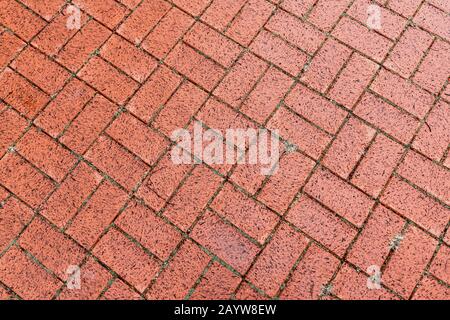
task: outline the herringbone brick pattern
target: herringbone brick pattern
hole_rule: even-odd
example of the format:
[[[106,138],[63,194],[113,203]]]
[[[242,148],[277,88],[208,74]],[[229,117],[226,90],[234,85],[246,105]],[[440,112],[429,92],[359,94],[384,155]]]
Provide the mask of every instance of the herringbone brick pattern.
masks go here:
[[[382,28],[373,31],[366,26],[368,0],[47,0],[0,0],[0,299],[450,299],[450,2],[443,0],[379,0]],[[211,128],[266,128],[279,131],[284,143],[279,171],[274,176],[262,177],[254,165],[175,164],[170,160],[172,130],[191,127],[196,119]],[[80,266],[81,288],[71,288],[69,266]],[[79,29],[66,28],[74,7],[81,9]],[[380,268],[381,287],[369,288],[374,265]]]

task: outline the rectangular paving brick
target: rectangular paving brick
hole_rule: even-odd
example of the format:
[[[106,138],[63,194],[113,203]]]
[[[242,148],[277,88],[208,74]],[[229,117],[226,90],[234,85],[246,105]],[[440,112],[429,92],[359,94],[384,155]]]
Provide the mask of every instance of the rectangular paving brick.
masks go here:
[[[332,212],[323,207],[318,203],[306,195],[302,195],[298,202],[294,204],[287,214],[286,219],[292,223],[301,230],[330,249],[338,255],[343,256],[349,245],[356,235],[357,230],[346,223]]]
[[[209,250],[213,251],[215,255],[222,259],[242,274],[246,272],[259,251],[259,248],[240,233],[236,229],[222,221],[218,216],[209,211],[207,211],[200,221],[196,225],[196,226],[191,233],[191,237]]]
[[[340,40],[360,51],[378,62],[381,62],[387,54],[392,45],[391,41],[378,34],[372,32],[366,27],[361,25],[347,17],[343,17],[333,31],[332,34]]]
[[[237,190],[230,184],[226,184],[211,204],[211,208],[241,229],[262,244],[267,238],[279,219],[277,215]]]
[[[115,217],[116,217],[128,198],[126,192],[106,181],[98,187],[98,188],[88,201],[86,205],[79,211],[65,232],[88,250],[93,246],[103,232],[111,223]]]
[[[67,177],[61,184],[58,190],[54,192],[45,204],[41,207],[41,214],[57,226],[63,228],[67,223],[76,213],[86,199],[94,190],[101,181],[101,175],[95,171],[82,161]]]
[[[31,206],[35,208],[43,202],[43,201],[54,188],[54,184],[51,180],[36,169],[27,162],[16,153],[9,153],[0,160],[0,183],[11,191]]]
[[[1,47],[0,56],[0,68],[3,68],[7,66],[24,47],[27,44],[11,32],[5,31],[0,34],[0,49]]]
[[[330,37],[325,43],[314,57],[311,62],[306,71],[302,76],[301,80],[313,88],[324,93],[331,84],[338,73],[351,54],[351,50]]]
[[[108,28],[112,29],[116,27],[122,20],[128,12],[128,9],[124,6],[113,0],[107,0],[100,2],[93,0],[74,0],[73,3],[78,7],[94,17],[103,24],[105,24]]]
[[[331,254],[314,244],[310,246],[290,278],[280,296],[281,300],[317,300],[322,293],[326,285],[333,275],[339,263],[338,259]]]
[[[26,119],[22,117],[16,112],[11,109],[8,109],[0,113],[0,156],[3,156],[4,153],[8,151],[8,147],[15,143],[28,126]]]
[[[218,175],[214,174],[211,170],[204,166],[196,167],[191,174],[186,180],[177,193],[171,200],[169,206],[164,213],[165,216],[181,229],[185,231],[190,227],[197,217],[203,210],[210,199],[214,194],[218,188],[222,180]]]
[[[339,19],[346,9],[351,2],[350,0],[319,0],[315,5],[308,17],[308,21],[309,21],[323,30],[327,32],[331,31],[331,30],[334,25]]]
[[[398,0],[396,1],[392,1],[388,3],[388,7],[406,17],[411,17],[416,11],[422,2],[421,0]]]
[[[430,272],[437,277],[448,284],[449,282],[450,284],[450,274],[448,271],[448,265],[447,265],[450,258],[450,247],[446,246],[447,245],[442,245],[439,250],[438,253],[433,260],[433,261],[430,267]]]
[[[121,73],[115,68],[99,57],[94,57],[83,68],[79,73],[80,78],[87,82],[107,97],[111,99],[116,103],[123,105],[127,100],[138,88],[138,83],[130,78]]]
[[[399,144],[389,139],[383,135],[378,134],[373,143],[369,148],[367,152],[356,169],[351,180],[352,183],[363,190],[370,195],[374,197],[378,196],[390,177],[394,169],[399,162],[404,151],[403,147]]]
[[[355,53],[350,59],[334,84],[328,94],[332,99],[342,104],[351,110],[379,67],[373,62],[360,55]]]
[[[357,226],[361,226],[373,205],[373,200],[363,193],[323,168],[319,168],[314,174],[305,187],[306,192],[325,205]]]
[[[308,244],[308,239],[286,224],[282,224],[277,230],[269,243],[258,257],[248,274],[247,278],[258,287],[270,296],[274,296],[278,291],[281,285],[287,277],[294,264]]]
[[[116,229],[112,228],[100,240],[93,249],[93,253],[103,261],[107,265],[113,269],[140,292],[144,291],[156,275],[160,267],[160,263],[155,258],[148,255],[143,249],[133,242],[132,242]]]
[[[372,266],[377,266],[381,267],[384,263],[391,249],[395,248],[396,243],[402,239],[401,233],[406,221],[390,210],[381,205],[376,208],[356,241],[353,245],[346,259],[360,268],[364,271],[366,271]]]
[[[56,291],[62,284],[62,283],[43,269],[35,262],[17,247],[13,247],[4,255],[0,259],[0,280],[11,288],[24,299],[33,300],[50,300]]]
[[[65,3],[65,1],[63,0],[50,0],[45,3],[41,1],[37,0],[23,0],[21,2],[45,19],[45,20],[49,21],[61,8]]]
[[[184,298],[189,292],[210,260],[209,256],[191,241],[187,240],[180,248],[174,257],[170,261],[168,266],[163,270],[145,296],[149,299],[154,300],[168,299],[166,300],[179,300]]]
[[[173,3],[186,11],[191,14],[195,16],[199,16],[209,4],[212,0],[174,0]]]
[[[273,3],[280,4],[281,1],[281,7],[285,10],[297,16],[301,17],[309,11],[315,3],[317,1],[313,0],[286,0],[282,1],[278,0],[274,0]]]
[[[60,140],[64,144],[79,154],[84,154],[86,151],[95,140],[99,134],[109,123],[117,110],[117,106],[112,103],[105,98],[97,94],[89,103],[78,115],[70,125],[64,132]]]
[[[3,252],[12,242],[25,227],[30,221],[33,216],[32,210],[15,198],[11,197],[2,206],[0,210],[2,218],[2,227],[0,230],[0,251]],[[2,203],[6,197],[0,197]]]
[[[126,284],[124,282],[117,278],[102,296],[102,300],[140,300],[142,299],[140,295]]]
[[[437,244],[437,241],[427,235],[422,231],[413,226],[410,226],[405,233],[405,237],[401,242],[399,247],[390,260],[383,274],[383,282],[400,294],[405,298],[409,297],[420,278],[425,268],[432,256]]]
[[[450,31],[448,27],[449,21],[450,23],[450,18],[447,13],[444,12],[427,3],[422,5],[414,18],[414,22],[428,31],[436,34],[448,41],[450,40]]]
[[[359,161],[375,135],[375,130],[356,118],[350,118],[348,122],[347,121],[328,150],[323,160],[323,164],[336,173],[345,179],[347,179]]]
[[[125,150],[116,142],[104,136],[101,136],[86,154],[86,158],[101,170],[105,172],[122,185],[129,190],[133,189],[142,178],[148,169],[148,166],[140,160],[135,158],[132,154]]]
[[[83,249],[71,239],[67,238],[64,234],[59,232],[54,229],[46,222],[37,217],[27,228],[19,239],[20,246],[24,248],[40,261],[44,265],[64,281],[67,280],[70,274],[67,272],[71,266],[78,266],[84,257],[85,253]],[[39,238],[39,242],[35,240]]]
[[[63,132],[65,128],[77,115],[94,95],[94,90],[89,87],[84,83],[74,77],[57,96],[57,97],[50,102],[46,108],[42,111],[34,122],[39,127],[54,138],[58,137]]]
[[[425,276],[422,280],[417,290],[412,298],[414,300],[446,300],[450,294],[450,289],[446,286],[435,279],[429,276]]]
[[[382,202],[426,229],[434,235],[439,236],[444,229],[448,221],[449,210],[431,198],[417,190],[405,182],[398,178],[394,177],[389,184],[381,199]]]
[[[24,136],[16,146],[16,150],[23,156],[55,180],[61,182],[70,169],[76,164],[76,157],[52,139],[43,133],[32,127]]]
[[[242,7],[246,2],[246,0],[237,0],[233,1],[221,0],[212,0],[207,10],[203,14],[201,19],[207,23],[220,31],[224,31],[234,18],[239,12]]]
[[[159,217],[156,216],[152,210],[133,201],[120,215],[115,222],[116,225],[133,237],[146,248],[156,255],[159,258],[164,261],[168,259],[171,253],[182,239],[181,234],[172,226]]]

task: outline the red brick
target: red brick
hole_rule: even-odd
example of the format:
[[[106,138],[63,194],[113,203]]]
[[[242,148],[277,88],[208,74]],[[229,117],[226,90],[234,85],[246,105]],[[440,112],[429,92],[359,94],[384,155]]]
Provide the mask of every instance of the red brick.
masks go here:
[[[242,235],[235,229],[221,220],[218,216],[208,211],[196,225],[191,234],[192,238],[229,264],[239,272],[242,274],[246,272],[259,251],[259,248]]]
[[[151,287],[146,296],[148,299],[155,300],[159,300],[163,299],[168,300],[180,300],[187,296],[189,290],[193,287],[200,275],[207,265],[210,259],[208,255],[195,244],[188,240],[181,247],[165,269],[161,273],[156,281]]]
[[[135,80],[142,83],[153,71],[157,66],[157,61],[143,51],[134,46],[119,36],[114,35],[105,43],[100,52],[101,56],[123,71]]]
[[[447,246],[443,244],[440,248],[437,255],[436,255],[430,268],[429,271],[438,278],[444,281],[448,284],[450,283],[450,274],[449,270],[450,266],[448,266],[448,261],[450,261],[450,247]]]
[[[359,273],[349,266],[345,264],[332,282],[332,292],[341,299],[346,300],[397,300],[397,297],[383,288],[377,290],[369,289],[367,285],[369,277],[361,273]]]
[[[43,133],[32,127],[25,135],[17,145],[16,148],[19,153],[55,180],[61,182],[66,175],[76,162],[76,158],[69,151],[65,149],[52,139]]]
[[[116,279],[112,285],[107,290],[102,297],[102,299],[109,300],[139,300],[141,299],[140,295],[129,287],[122,281],[120,279]]]
[[[426,51],[431,44],[433,39],[430,34],[415,27],[408,27],[390,54],[388,59],[385,61],[384,66],[398,73],[405,78],[409,78],[415,69],[419,64]]]
[[[434,93],[438,93],[443,87],[446,80],[447,80],[450,73],[450,45],[447,43],[437,39],[432,46],[429,52],[418,69],[414,77],[414,81],[424,88]],[[447,26],[450,22],[450,20],[447,24]]]
[[[11,62],[16,55],[23,49],[26,44],[22,40],[12,33],[8,31],[6,31],[0,34],[0,68],[3,68],[7,66],[9,62]]]
[[[383,282],[388,286],[400,294],[403,298],[408,298],[419,280],[424,270],[432,256],[437,245],[437,241],[427,235],[422,231],[411,225],[406,232],[405,237],[402,241],[399,247],[392,256],[383,274]]]
[[[412,114],[420,118],[423,118],[434,102],[434,97],[430,94],[411,83],[392,73],[383,69],[382,69],[370,87],[376,92]]]
[[[90,161],[97,167],[108,174],[119,183],[129,190],[133,189],[142,178],[148,169],[148,166],[131,154],[125,150],[118,144],[112,140],[104,136],[101,136],[86,154],[86,158]]]
[[[156,255],[159,258],[164,261],[168,259],[170,255],[178,244],[182,239],[181,235],[175,228],[171,226],[162,219],[154,214],[153,211],[134,201],[132,204],[128,206],[115,222],[115,224],[137,240],[141,244]]]
[[[302,85],[297,85],[286,98],[285,102],[289,107],[302,116],[311,121],[330,133],[335,134],[340,127],[347,115],[347,112],[339,108],[329,101],[306,87]]]
[[[11,63],[11,67],[30,80],[49,94],[53,94],[63,87],[64,83],[68,80],[70,74],[64,69],[46,56],[35,49],[28,47]]]
[[[168,56],[165,61],[168,65],[173,67],[193,81],[204,87],[208,90],[212,90],[223,76],[224,72],[223,68],[212,61],[199,54],[193,49],[184,44],[179,43]]]
[[[166,135],[171,136],[173,131],[185,126],[193,115],[198,111],[206,99],[207,97],[207,93],[201,90],[190,82],[185,82],[166,104],[163,110],[159,113],[154,122],[154,126]]]
[[[211,208],[215,210],[219,214],[223,216],[259,242],[263,244],[277,223],[279,219],[277,215],[237,190],[231,184],[226,184],[218,195],[211,204]]]
[[[419,286],[412,299],[415,300],[448,300],[450,295],[450,289],[445,285],[440,283],[436,280],[426,275],[422,280]]]
[[[169,3],[161,0],[144,0],[121,25],[118,29],[118,33],[130,41],[136,44],[141,43],[149,32],[168,11],[171,7]]]
[[[0,229],[0,251],[3,252],[10,244],[20,233],[30,221],[33,216],[33,211],[13,197],[12,197],[5,203],[4,203],[0,209],[1,220],[2,222]],[[4,200],[2,196],[2,201]]]
[[[183,178],[189,171],[192,167],[192,165],[176,165],[171,159],[171,155],[169,151],[162,159],[142,184],[137,193],[138,196],[144,199],[145,203],[147,204],[156,211],[160,210],[181,182]]]
[[[51,299],[56,291],[62,284],[62,283],[52,276],[39,266],[35,262],[19,249],[17,247],[13,247],[0,258],[0,280],[11,288],[20,296],[24,299],[33,300],[47,300]]]
[[[262,31],[252,43],[251,48],[253,52],[278,66],[292,75],[297,76],[302,69],[307,60],[307,55],[290,45],[280,38],[267,31]]]
[[[127,194],[122,190],[106,181],[98,188],[86,204],[76,216],[66,231],[66,233],[87,249],[89,249],[93,246],[100,236],[118,214],[128,198]]]
[[[323,160],[323,164],[336,173],[345,179],[347,179],[354,168],[356,166],[375,135],[375,130],[369,127],[359,120],[355,118],[350,118],[350,120],[345,124],[332,144]]]
[[[0,75],[0,96],[4,101],[12,106],[29,118],[33,118],[48,102],[49,98],[45,93],[33,86],[27,81],[9,68],[6,68]]]
[[[328,95],[334,100],[342,104],[352,110],[352,108],[359,98],[379,67],[373,62],[356,53],[350,58],[348,63],[331,89]]]
[[[30,205],[35,208],[41,203],[54,188],[52,181],[37,170],[15,153],[13,154],[8,154],[0,160],[0,183],[22,199]]]
[[[449,210],[444,208],[444,207],[432,199],[414,188],[408,184],[395,177],[394,177],[383,194],[381,201],[396,210],[404,216],[424,227],[430,232],[438,236],[442,233],[448,221]]]
[[[86,164],[81,162],[74,171],[70,173],[66,179],[62,183],[59,188],[48,200],[42,207],[40,213],[60,228],[63,228],[67,223],[76,213],[83,203],[83,202],[91,193],[101,181],[101,176]]]
[[[28,41],[41,31],[45,25],[45,21],[30,11],[26,9],[17,2],[8,0],[0,0],[0,23],[10,29],[26,41]]]
[[[1,301],[14,300],[14,296],[12,292],[8,289],[7,289],[2,286],[0,286],[0,299]]]
[[[174,6],[160,21],[158,24],[150,33],[142,43],[142,48],[143,48],[155,56],[161,59],[166,56],[182,36],[194,22],[192,18]]]
[[[81,247],[77,245],[74,241],[67,238],[61,233],[52,228],[48,223],[37,217],[26,229],[19,239],[20,246],[25,249],[38,259],[39,261],[63,280],[67,280],[70,274],[67,271],[70,266],[78,266],[84,258],[85,254]]]
[[[378,62],[381,62],[384,58],[392,45],[392,42],[382,36],[370,31],[370,30],[347,17],[343,17],[333,31],[333,35],[342,41],[372,58]]]
[[[241,281],[241,278],[222,265],[215,260],[203,277],[190,298],[190,300],[229,300],[231,295],[235,290],[238,286]]]
[[[90,57],[107,39],[111,33],[108,29],[94,20],[90,20],[65,46],[56,57],[56,60],[73,72],[77,71]]]
[[[270,296],[274,296],[278,291],[281,285],[287,277],[291,269],[306,247],[309,240],[286,224],[282,224],[278,229],[269,243],[261,253],[249,272],[247,278],[258,287],[265,291]]]
[[[398,170],[398,173],[418,186],[432,194],[443,201],[448,205],[450,205],[450,171],[434,163],[422,156],[412,151],[409,152],[404,161]]]
[[[444,155],[447,149],[450,138],[450,104],[449,104],[442,101],[436,105],[432,111],[416,137],[413,143],[413,147],[434,160],[439,161]]]
[[[380,33],[393,40],[399,37],[401,33],[404,29],[406,25],[407,21],[406,19],[380,6],[376,6],[379,8],[381,23],[381,28],[376,30]],[[353,4],[349,10],[348,10],[347,14],[353,17],[357,20],[366,25],[370,28],[370,25],[368,25],[368,14],[369,6],[374,4],[369,0],[356,0]]]
[[[195,16],[200,16],[200,15],[209,4],[211,0],[173,0],[172,2],[176,5],[185,10],[191,14]]]
[[[268,298],[259,292],[254,288],[250,286],[247,282],[243,282],[236,294],[235,297],[238,300],[251,300],[255,301],[260,300],[268,300]]]
[[[438,9],[427,3],[425,3],[419,10],[414,18],[414,22],[425,29],[440,36],[448,41],[450,40],[450,31],[448,27],[450,22],[450,18],[448,14]]]
[[[309,14],[308,19],[310,22],[317,26],[324,31],[329,32],[336,23],[347,8],[351,1],[349,0],[319,0],[315,5],[311,13]]]
[[[188,44],[202,52],[220,64],[225,67],[230,67],[241,52],[240,46],[225,37],[213,29],[202,23],[196,23],[192,29],[185,35],[184,40]]]
[[[295,17],[283,11],[278,11],[269,21],[266,25],[267,29],[279,35],[294,45],[311,54],[313,54],[318,49],[320,45],[325,39],[325,35],[310,25]]]
[[[308,12],[315,3],[317,1],[313,0],[285,0],[281,2],[281,7],[287,11],[297,16],[301,17]],[[273,2],[278,3],[281,1],[277,0]]]
[[[126,6],[130,9],[134,9],[141,1],[142,0],[120,0],[118,1]]]
[[[303,151],[313,158],[318,159],[325,148],[331,140],[330,136],[324,132],[318,129],[306,121],[284,108],[280,108],[274,116],[269,122],[267,127],[271,130],[279,130],[281,136],[298,146]]]
[[[257,198],[281,214],[284,213],[287,208],[306,181],[308,176],[315,165],[314,161],[299,153],[295,152],[296,153],[288,153],[280,160],[279,169],[276,173],[272,175],[259,194]]]
[[[271,114],[276,108],[292,84],[293,80],[283,73],[272,66],[261,79],[242,106],[240,110],[251,118],[260,123],[264,123]]]
[[[227,35],[242,45],[248,46],[259,31],[270,17],[275,7],[265,0],[249,0],[242,8],[240,12],[238,13],[225,33]]]
[[[28,125],[27,121],[14,111],[12,109],[8,109],[1,112],[0,115],[0,158],[7,151],[8,147],[15,143],[26,129]]]
[[[293,273],[280,297],[282,300],[317,300],[320,296],[324,288],[333,275],[339,263],[338,259],[331,254],[325,251],[316,245],[314,243],[308,250]]]
[[[10,195],[9,192],[2,187],[0,185],[0,202],[4,202],[9,196]]]
[[[181,77],[172,72],[171,70],[163,65],[161,65],[150,77],[147,81],[132,98],[127,106],[128,110],[146,122],[148,122],[153,114],[163,105],[166,103],[181,82]]]
[[[305,191],[322,203],[357,226],[361,226],[373,205],[373,201],[363,193],[324,169],[320,168],[315,173],[309,181],[305,188]]]
[[[90,102],[78,115],[70,125],[64,132],[63,136],[60,139],[60,141],[79,154],[84,154],[104,128],[108,125],[117,109],[116,105],[115,105],[102,96],[98,95],[93,99]]]
[[[141,248],[136,244],[132,242],[121,233],[115,229],[110,229],[108,233],[100,239],[94,248],[93,253],[98,257],[106,264],[114,270],[128,282],[135,287],[138,291],[143,292],[154,278],[160,267],[160,263],[155,258],[151,257]]]
[[[370,266],[382,266],[384,263],[391,249],[395,248],[395,242],[399,240],[403,228],[405,224],[405,220],[395,214],[390,210],[381,205],[376,208],[356,241],[353,245],[346,259],[360,268],[364,271],[367,271]]]
[[[49,21],[61,8],[65,3],[65,1],[63,0],[48,0],[44,2],[39,0],[21,0],[22,4],[23,3],[41,16],[46,20]]]
[[[127,13],[128,9],[117,2],[113,0],[107,0],[99,2],[95,0],[74,0],[73,3],[81,9],[85,11],[90,15],[94,17],[109,28],[112,29],[116,27],[120,23]]]
[[[38,126],[43,129],[54,138],[58,137],[63,132],[66,127],[76,116],[83,108],[86,104],[94,95],[94,91],[80,80],[73,78],[58,95],[57,97],[50,102],[46,108],[42,111],[34,122]]]
[[[340,256],[343,256],[349,245],[356,235],[357,231],[333,213],[326,209],[306,195],[303,195],[300,199],[290,210],[287,215],[287,219],[304,232],[323,244],[334,252]]]
[[[325,92],[351,54],[351,50],[336,41],[336,40],[329,38],[315,56],[304,74],[303,73],[301,80],[313,88],[321,92]]]
[[[428,2],[433,5],[448,13],[450,12],[450,5],[447,1],[443,0],[429,0]]]
[[[398,109],[372,94],[366,93],[358,104],[354,110],[355,114],[399,140],[403,143],[408,144],[413,137],[420,124],[415,118],[403,111]]]
[[[240,10],[246,2],[246,0],[237,0],[233,1],[223,0],[212,0],[211,4],[202,16],[202,20],[220,31],[224,31],[229,24],[233,21],[234,17],[238,14]]]
[[[33,39],[32,44],[39,49],[45,53],[50,56],[54,56],[62,49],[66,42],[76,34],[78,30],[75,28],[69,28],[68,26],[71,13],[66,9],[70,7],[67,7],[60,13]],[[85,24],[88,18],[86,14],[80,12],[80,26]]]
[[[110,273],[91,257],[90,256],[88,260],[80,269],[80,289],[72,289],[65,287],[57,299],[64,300],[93,300],[97,298],[101,293],[108,283],[112,277]]]
[[[390,8],[404,16],[409,17],[413,16],[413,15],[422,2],[421,0],[399,0],[395,1],[390,1],[388,5]]]
[[[121,73],[116,69],[100,58],[99,57],[95,57],[87,63],[79,73],[80,78],[84,80],[118,104],[124,104],[131,95],[135,92],[138,87],[138,83]]]
[[[358,166],[351,180],[352,183],[373,197],[377,197],[387,182],[397,164],[398,164],[404,151],[403,147],[399,144],[391,140],[380,134],[376,138],[359,165]]]
[[[111,137],[144,160],[147,164],[152,165],[159,157],[168,145],[168,141],[163,137],[132,116],[128,113],[123,113],[120,117],[116,119],[106,131]]]

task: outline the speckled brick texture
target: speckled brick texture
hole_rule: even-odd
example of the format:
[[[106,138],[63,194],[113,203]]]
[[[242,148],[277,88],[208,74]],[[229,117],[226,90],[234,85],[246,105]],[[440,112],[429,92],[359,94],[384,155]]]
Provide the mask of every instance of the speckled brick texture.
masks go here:
[[[0,0],[0,300],[15,299],[195,299],[287,299],[291,300],[450,299],[450,5],[446,0],[402,0],[380,1],[358,0],[50,0]],[[172,132],[183,127],[191,133],[198,119],[206,127],[219,130],[261,128],[277,131],[281,137],[279,168],[272,176],[260,175],[261,164],[194,163],[177,165],[170,158],[175,147]]]

